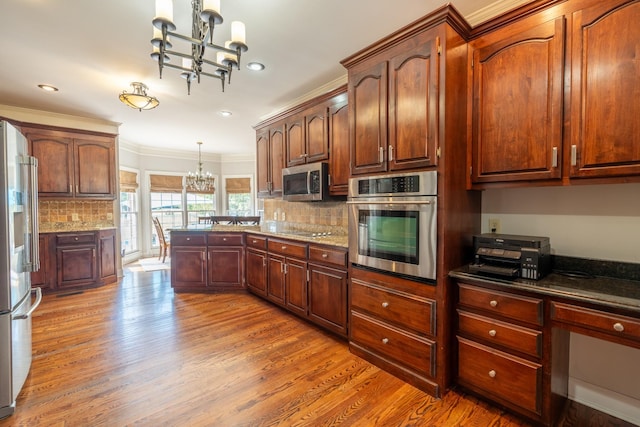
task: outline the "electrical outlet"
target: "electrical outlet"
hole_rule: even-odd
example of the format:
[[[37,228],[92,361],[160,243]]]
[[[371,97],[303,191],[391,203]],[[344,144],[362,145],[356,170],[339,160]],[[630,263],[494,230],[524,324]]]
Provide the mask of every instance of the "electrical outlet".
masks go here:
[[[273,217],[273,218],[276,222],[278,220],[278,216],[277,212],[274,212]]]
[[[500,222],[500,220],[496,218],[491,218],[488,220],[489,224],[489,232],[494,233],[500,233],[501,229]]]
[[[282,221],[286,221],[286,214],[287,213],[283,212],[282,211],[281,216]]]
[[[79,217],[78,213],[72,213],[72,221],[79,221]]]

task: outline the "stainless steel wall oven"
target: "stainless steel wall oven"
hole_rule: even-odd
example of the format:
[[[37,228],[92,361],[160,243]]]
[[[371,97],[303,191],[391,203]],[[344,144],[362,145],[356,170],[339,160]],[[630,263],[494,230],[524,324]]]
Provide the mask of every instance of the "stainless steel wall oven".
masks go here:
[[[348,196],[349,252],[350,261],[354,264],[399,274],[434,280],[436,279],[437,215],[437,171],[421,171],[415,172],[360,177],[350,179]]]

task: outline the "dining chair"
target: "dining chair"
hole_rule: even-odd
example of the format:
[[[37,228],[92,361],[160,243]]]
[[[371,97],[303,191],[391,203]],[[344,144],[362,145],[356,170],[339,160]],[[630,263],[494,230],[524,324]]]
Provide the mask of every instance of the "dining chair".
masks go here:
[[[236,217],[234,216],[213,216],[212,219],[213,224],[217,224],[234,225],[236,222]]]
[[[235,223],[239,225],[259,225],[260,221],[260,216],[237,216],[236,219]]]
[[[161,224],[157,217],[152,217],[156,233],[158,237],[160,247],[159,260],[162,259],[162,263],[164,263],[169,250],[170,244],[169,238],[166,237]]]
[[[213,223],[212,216],[206,216],[202,217],[198,217],[198,224],[211,224]]]

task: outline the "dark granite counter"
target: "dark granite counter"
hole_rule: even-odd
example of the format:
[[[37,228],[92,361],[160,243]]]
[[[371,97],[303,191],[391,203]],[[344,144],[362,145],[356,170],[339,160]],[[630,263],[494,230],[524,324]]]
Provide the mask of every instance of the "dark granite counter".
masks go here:
[[[43,234],[48,233],[73,232],[81,232],[94,231],[109,230],[117,228],[112,224],[87,224],[72,222],[67,223],[61,223],[41,225],[39,227],[39,233]]]
[[[564,263],[568,259],[562,259],[554,263],[554,271],[539,281],[519,278],[512,280],[470,273],[467,266],[451,271],[450,276],[460,280],[468,280],[500,286],[504,286],[506,290],[513,289],[532,292],[544,295],[595,304],[605,307],[628,310],[633,312],[640,316],[640,281],[617,277],[600,276],[593,273],[593,269],[587,264],[591,263],[599,267],[598,271],[603,271],[601,266],[612,267],[607,264],[622,264],[593,260],[585,260],[579,264],[581,268],[579,271],[572,270],[558,269],[557,266],[578,265]],[[627,276],[635,278],[635,264],[626,264]]]

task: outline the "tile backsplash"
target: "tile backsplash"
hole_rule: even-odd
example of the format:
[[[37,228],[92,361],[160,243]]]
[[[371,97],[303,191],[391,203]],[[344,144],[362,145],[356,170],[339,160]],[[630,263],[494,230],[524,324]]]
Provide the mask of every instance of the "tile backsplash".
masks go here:
[[[41,228],[58,228],[64,224],[68,227],[75,225],[82,226],[93,225],[97,227],[113,226],[114,222],[113,201],[71,201],[63,200],[55,201],[39,200],[38,204],[39,208],[38,219]]]
[[[347,206],[345,202],[336,201],[326,202],[289,202],[277,199],[264,199],[264,221],[274,221],[305,225],[331,226],[344,229],[345,234],[348,225],[347,214]]]

